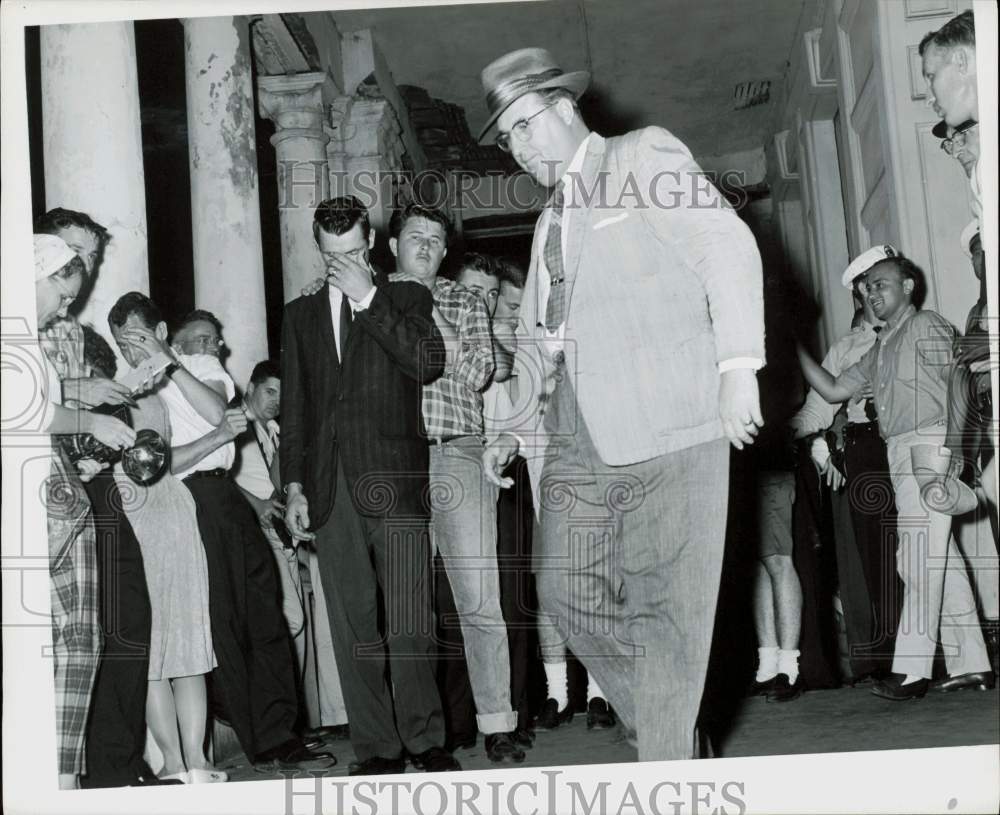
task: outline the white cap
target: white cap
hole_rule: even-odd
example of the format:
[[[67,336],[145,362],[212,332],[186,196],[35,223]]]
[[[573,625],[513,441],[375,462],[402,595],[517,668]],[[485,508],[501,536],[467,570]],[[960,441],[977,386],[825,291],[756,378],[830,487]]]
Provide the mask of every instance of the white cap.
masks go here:
[[[869,271],[874,265],[887,259],[900,256],[899,252],[893,246],[886,244],[870,248],[855,258],[846,269],[842,277],[842,283],[845,288],[851,289],[854,280]]]
[[[54,274],[76,256],[75,252],[68,246],[64,240],[56,236],[45,234],[35,234],[34,241],[35,281],[42,280]]]

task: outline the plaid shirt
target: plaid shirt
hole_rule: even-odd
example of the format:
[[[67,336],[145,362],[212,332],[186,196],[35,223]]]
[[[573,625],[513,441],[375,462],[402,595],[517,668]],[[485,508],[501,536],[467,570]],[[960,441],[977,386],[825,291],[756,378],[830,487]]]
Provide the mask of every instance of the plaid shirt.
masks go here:
[[[446,367],[441,377],[424,387],[422,408],[428,438],[470,435],[483,435],[483,392],[488,385],[495,369],[490,318],[485,302],[478,296],[453,281],[438,278],[432,291],[435,304],[447,322],[454,326],[461,344],[460,350],[454,361]]]

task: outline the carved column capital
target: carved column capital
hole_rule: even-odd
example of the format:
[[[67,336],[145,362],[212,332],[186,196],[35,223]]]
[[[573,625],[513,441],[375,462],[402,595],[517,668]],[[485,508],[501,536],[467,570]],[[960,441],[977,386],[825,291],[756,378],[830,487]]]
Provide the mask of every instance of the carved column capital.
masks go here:
[[[323,72],[311,72],[280,76],[263,76],[258,78],[258,90],[259,110],[262,117],[274,121],[277,129],[270,142],[275,146],[290,138],[305,138],[317,140],[324,146],[330,139],[324,129],[326,114],[324,92],[330,78]]]

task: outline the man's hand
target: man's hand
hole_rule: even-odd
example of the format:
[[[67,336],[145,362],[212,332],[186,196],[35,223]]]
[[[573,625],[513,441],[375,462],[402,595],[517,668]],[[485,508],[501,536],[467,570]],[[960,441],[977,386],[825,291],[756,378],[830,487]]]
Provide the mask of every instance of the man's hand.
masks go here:
[[[319,292],[322,289],[326,282],[326,278],[316,278],[301,289],[301,296],[309,296]]]
[[[85,483],[90,481],[102,470],[110,466],[105,462],[99,462],[90,458],[85,458],[76,462],[77,467],[81,481]]]
[[[93,376],[86,378],[77,378],[64,380],[63,385],[64,398],[74,400],[90,407],[94,407],[103,404],[136,406],[127,387],[110,379],[98,376]]]
[[[251,498],[251,502],[260,526],[264,530],[269,530],[273,529],[273,518],[283,518],[284,505],[277,496],[266,499],[260,499],[253,496],[247,496]]]
[[[121,330],[119,334],[121,340],[129,344],[144,361],[158,352],[163,353],[171,359],[175,359],[175,355],[167,342],[158,338],[154,332],[142,326],[132,326]]]
[[[115,417],[94,413],[88,413],[89,431],[95,438],[103,444],[115,450],[131,447],[135,443],[136,435],[135,431],[127,425]]]
[[[371,269],[366,265],[359,263],[347,255],[332,255],[327,258],[327,280],[351,300],[358,302],[364,300],[374,286]]]
[[[502,477],[502,473],[515,457],[519,449],[519,442],[515,437],[509,434],[502,434],[484,449],[482,458],[484,474],[487,480],[501,488],[505,489],[513,486],[513,479],[509,477]]]
[[[225,442],[231,441],[246,431],[248,424],[247,418],[242,408],[230,408],[225,411],[221,423],[216,427],[216,431],[221,435]]]
[[[721,375],[719,398],[719,411],[725,433],[735,448],[742,451],[744,445],[752,444],[759,430],[764,424],[760,409],[759,394],[756,373],[748,367],[727,371]]]
[[[818,471],[823,476],[826,483],[832,490],[837,491],[844,485],[845,479],[833,462],[827,442],[822,435],[817,435],[810,445],[810,456]]]
[[[415,274],[401,271],[397,271],[392,273],[388,276],[389,282],[395,283],[398,282],[414,282],[425,286],[425,280]]]
[[[307,530],[310,524],[308,509],[308,500],[302,492],[294,492],[289,494],[286,501],[284,518],[287,529],[295,540],[313,540],[316,536]]]

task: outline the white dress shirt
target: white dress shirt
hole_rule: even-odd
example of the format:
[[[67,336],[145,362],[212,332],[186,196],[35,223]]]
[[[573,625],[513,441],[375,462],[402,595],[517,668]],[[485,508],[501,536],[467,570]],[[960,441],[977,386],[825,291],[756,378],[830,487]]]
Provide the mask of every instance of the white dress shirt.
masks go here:
[[[340,289],[331,284],[328,287],[332,321],[336,342],[336,351],[339,357],[341,344],[340,339],[340,312],[343,295]],[[376,288],[373,284],[371,289],[362,301],[358,302],[348,299],[353,314],[366,310],[370,305],[376,292]]]

